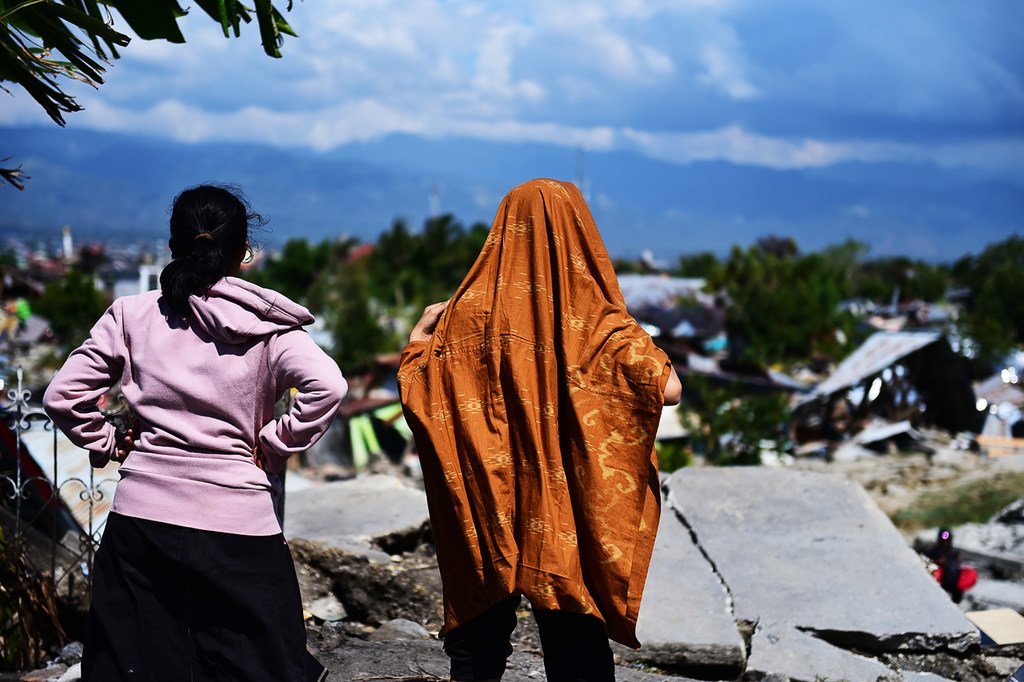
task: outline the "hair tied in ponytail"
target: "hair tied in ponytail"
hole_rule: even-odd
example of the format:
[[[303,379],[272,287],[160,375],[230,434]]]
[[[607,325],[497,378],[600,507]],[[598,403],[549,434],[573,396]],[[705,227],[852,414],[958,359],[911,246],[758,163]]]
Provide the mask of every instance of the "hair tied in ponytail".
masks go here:
[[[170,244],[172,260],[162,271],[160,277],[161,290],[167,305],[181,318],[187,318],[190,313],[189,297],[193,295],[204,296],[215,283],[238,267],[239,256],[246,247],[250,224],[259,225],[263,223],[262,218],[251,210],[238,190],[225,186],[201,185],[183,190],[176,198],[172,207],[170,221]]]

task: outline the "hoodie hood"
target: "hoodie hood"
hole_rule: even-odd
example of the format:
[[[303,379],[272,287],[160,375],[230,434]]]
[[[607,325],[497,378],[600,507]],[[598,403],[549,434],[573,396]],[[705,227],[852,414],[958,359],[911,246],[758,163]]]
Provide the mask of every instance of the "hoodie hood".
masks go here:
[[[193,295],[188,299],[192,314],[191,325],[218,340],[232,344],[239,344],[251,339],[310,324],[315,320],[308,310],[279,293],[235,277],[225,277],[213,285],[205,296]]]

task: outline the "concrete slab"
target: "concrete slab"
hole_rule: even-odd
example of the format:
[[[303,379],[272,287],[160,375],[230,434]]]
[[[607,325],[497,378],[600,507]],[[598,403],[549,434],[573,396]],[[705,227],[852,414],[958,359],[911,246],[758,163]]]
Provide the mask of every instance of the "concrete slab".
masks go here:
[[[758,680],[768,678],[775,680],[789,680],[799,682],[816,682],[820,680],[843,680],[849,682],[876,682],[880,679],[896,679],[896,673],[886,666],[874,660],[853,654],[795,629],[787,623],[759,626],[753,635],[750,654],[744,679]]]
[[[736,619],[802,628],[835,645],[867,651],[963,649],[978,641],[976,631],[928,573],[920,560],[860,486],[829,475],[775,468],[682,469],[669,478],[668,487],[704,551],[710,556],[733,595]],[[783,636],[776,627],[772,636]]]
[[[382,551],[393,544],[401,545],[399,538],[425,532],[428,520],[426,497],[422,491],[407,485],[397,478],[384,475],[373,475],[324,485],[287,494],[284,533],[290,539],[303,539],[324,543],[379,562],[391,561],[388,551]]]
[[[719,675],[721,679],[731,679],[743,672],[745,660],[745,645],[731,612],[731,599],[709,563],[694,543],[688,530],[677,516],[670,500],[664,504],[653,556],[641,605],[637,629],[642,648],[635,652],[624,648],[616,650],[624,659],[644,661],[664,669],[672,670],[702,668]]]

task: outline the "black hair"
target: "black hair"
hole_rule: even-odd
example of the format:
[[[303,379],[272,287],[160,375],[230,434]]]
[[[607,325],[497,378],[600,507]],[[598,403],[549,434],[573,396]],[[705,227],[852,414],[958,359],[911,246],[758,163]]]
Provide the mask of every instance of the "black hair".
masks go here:
[[[189,295],[206,295],[209,288],[235,268],[249,238],[250,228],[265,224],[264,218],[253,211],[239,190],[230,186],[206,184],[185,189],[174,199],[170,219],[170,245],[172,260],[163,270],[160,276],[161,291],[171,309],[182,318],[189,315]]]

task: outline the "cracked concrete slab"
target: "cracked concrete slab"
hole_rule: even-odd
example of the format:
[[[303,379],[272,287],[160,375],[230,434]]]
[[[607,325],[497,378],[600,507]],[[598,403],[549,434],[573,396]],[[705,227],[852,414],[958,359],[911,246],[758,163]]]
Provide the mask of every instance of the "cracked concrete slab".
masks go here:
[[[753,638],[747,676],[764,676],[792,669],[812,679],[823,676],[845,679],[876,679],[879,674],[898,674],[880,663],[849,652],[853,648],[861,652],[966,650],[978,642],[976,630],[926,571],[923,563],[860,486],[829,475],[774,468],[754,467],[747,468],[683,469],[666,482],[673,501],[733,595],[735,620],[762,624]]]
[[[760,625],[753,635],[750,654],[744,679],[750,680],[775,679],[785,679],[801,682],[816,682],[823,679],[853,682],[875,682],[880,679],[897,679],[896,672],[875,660],[850,653],[795,629],[785,623]]]
[[[731,612],[731,598],[709,563],[694,543],[688,530],[676,515],[675,509],[667,502],[663,504],[658,533],[640,611],[637,629],[642,648],[635,652],[624,647],[615,649],[625,659],[643,661],[668,670],[702,670],[706,673],[719,675],[719,679],[731,679],[743,672],[746,656],[745,645]]]
[[[396,477],[384,475],[372,475],[345,481],[330,483],[288,494],[285,512],[285,536],[290,539],[302,539],[321,542],[378,562],[390,562],[390,554],[381,548],[401,537],[420,533],[426,528],[428,514],[425,494],[421,490],[408,486]]]

